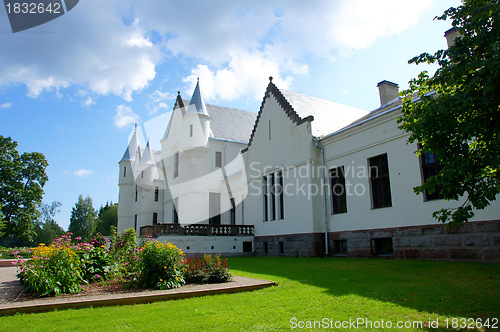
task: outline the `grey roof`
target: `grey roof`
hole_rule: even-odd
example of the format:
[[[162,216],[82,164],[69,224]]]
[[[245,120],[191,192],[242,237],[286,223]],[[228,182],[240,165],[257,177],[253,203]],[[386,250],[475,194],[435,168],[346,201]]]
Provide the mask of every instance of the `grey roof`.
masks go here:
[[[313,136],[317,137],[321,137],[338,130],[346,126],[356,120],[366,115],[368,112],[363,110],[334,102],[291,91],[283,90],[279,90],[299,117],[303,119],[311,115],[314,119],[311,123]]]
[[[208,113],[211,118],[211,129],[214,137],[217,138],[229,139],[239,141],[248,142],[256,119],[257,114],[256,113],[207,104]]]

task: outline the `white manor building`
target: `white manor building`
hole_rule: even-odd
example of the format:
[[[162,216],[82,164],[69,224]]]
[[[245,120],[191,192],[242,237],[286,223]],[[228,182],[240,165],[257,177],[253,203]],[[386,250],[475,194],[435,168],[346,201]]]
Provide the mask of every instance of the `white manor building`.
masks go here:
[[[153,151],[148,143],[143,149],[135,132],[120,162],[118,232],[133,227],[138,233],[174,243],[189,254],[218,253],[225,255],[257,254],[261,255],[310,256],[333,255],[357,257],[392,256],[396,258],[457,259],[500,261],[500,202],[495,201],[486,210],[478,211],[472,221],[457,229],[449,229],[432,218],[432,211],[459,206],[462,202],[442,200],[438,194],[415,195],[413,189],[440,169],[432,154],[417,156],[417,143],[407,144],[408,134],[398,129],[397,120],[401,113],[401,102],[397,85],[385,80],[378,84],[381,106],[369,113],[358,109],[294,92],[279,89],[270,79],[259,112],[253,113],[205,104],[198,81],[190,103],[178,96],[159,151]]]

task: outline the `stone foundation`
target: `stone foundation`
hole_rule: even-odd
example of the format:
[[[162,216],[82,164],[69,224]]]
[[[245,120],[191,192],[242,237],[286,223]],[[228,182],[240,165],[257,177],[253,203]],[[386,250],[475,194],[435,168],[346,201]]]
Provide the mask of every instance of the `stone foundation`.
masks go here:
[[[303,234],[291,234],[275,236],[257,236],[254,238],[255,254],[259,256],[277,256],[300,257],[307,257],[320,256],[324,255],[325,246],[324,233],[307,233]]]
[[[447,228],[445,224],[377,229],[355,231],[335,232],[329,232],[329,250],[332,255],[342,255],[350,257],[368,257],[385,256],[403,259],[427,259],[450,260],[469,260],[489,262],[500,262],[500,221],[488,221],[470,222],[456,228]],[[392,239],[392,253],[385,253],[378,255],[374,250],[374,239]],[[347,244],[347,252],[335,252],[335,248]]]

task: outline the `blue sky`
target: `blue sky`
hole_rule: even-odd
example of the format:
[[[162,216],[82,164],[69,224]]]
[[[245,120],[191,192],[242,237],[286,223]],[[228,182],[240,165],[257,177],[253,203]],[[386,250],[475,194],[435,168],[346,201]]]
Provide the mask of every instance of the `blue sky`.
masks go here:
[[[238,1],[82,0],[72,11],[46,24],[15,34],[11,32],[5,10],[0,9],[0,135],[9,136],[19,143],[20,152],[35,151],[43,153],[50,164],[47,170],[49,181],[45,187],[44,202],[60,201],[63,205],[56,219],[63,228],[67,229],[72,208],[81,194],[92,198],[96,208],[108,201],[118,202],[118,163],[126,147],[135,123],[148,123],[158,128],[166,128],[168,117],[159,115],[171,111],[178,90],[189,100],[198,76],[206,102],[257,112],[270,76],[279,88],[296,91],[371,111],[379,106],[377,82],[387,80],[398,83],[401,89],[407,88],[409,80],[425,68],[433,72],[434,67],[408,65],[407,60],[424,51],[433,52],[447,47],[443,32],[452,27],[450,22],[432,21],[448,7],[460,5],[458,0],[302,1]],[[158,134],[147,132],[152,139]],[[153,147],[159,147],[159,142],[152,142]]]

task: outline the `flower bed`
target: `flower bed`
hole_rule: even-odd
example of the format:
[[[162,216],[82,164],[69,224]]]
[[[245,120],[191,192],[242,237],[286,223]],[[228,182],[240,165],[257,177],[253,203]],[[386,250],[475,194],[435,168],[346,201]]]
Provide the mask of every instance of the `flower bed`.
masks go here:
[[[38,247],[33,249],[31,260],[26,260],[18,253],[17,257],[18,275],[26,291],[38,297],[65,294],[72,294],[80,292],[83,286],[93,282],[99,282],[103,285],[112,282],[120,283],[129,288],[144,288],[167,289],[179,287],[187,283],[206,283],[225,282],[231,280],[231,275],[228,268],[227,259],[222,259],[218,256],[205,255],[203,259],[193,258],[183,259],[184,253],[172,243],[163,243],[146,239],[141,246],[136,246],[136,235],[134,230],[129,229],[119,235],[111,238],[109,250],[106,246],[106,241],[102,236],[98,236],[89,243],[85,242],[78,242],[79,238],[72,239],[71,233],[61,236],[48,246],[42,244]]]

